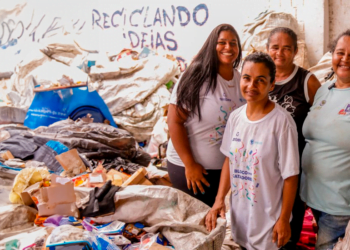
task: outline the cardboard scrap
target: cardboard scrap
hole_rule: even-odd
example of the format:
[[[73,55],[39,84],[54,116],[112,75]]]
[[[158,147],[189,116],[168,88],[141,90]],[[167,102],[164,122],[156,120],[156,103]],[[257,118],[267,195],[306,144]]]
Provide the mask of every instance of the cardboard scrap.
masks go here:
[[[130,176],[124,173],[118,171],[114,169],[111,169],[107,174],[107,180],[111,180],[113,185],[117,186],[121,186],[124,182],[128,180]]]
[[[77,149],[73,149],[59,155],[55,156],[56,160],[60,163],[66,172],[67,176],[74,176],[85,172],[86,168],[78,153]]]
[[[131,177],[122,184],[122,187],[125,187],[131,185],[153,185],[145,176],[147,175],[147,171],[145,168],[141,168],[135,172]]]
[[[48,216],[56,214],[60,215],[71,216],[76,216],[77,210],[75,203],[76,199],[74,191],[74,184],[71,180],[67,178],[63,178],[59,176],[52,174],[51,177],[51,186],[47,187],[42,187],[40,190],[41,199],[40,199],[38,204],[37,204],[39,216]]]
[[[8,149],[7,151],[0,153],[0,157],[7,161],[7,160],[14,159],[14,157],[10,151]]]
[[[35,203],[32,197],[34,193],[40,189],[42,185],[42,182],[38,182],[32,185],[27,188],[20,194],[22,199],[23,203],[28,206],[32,205],[34,203],[35,205]]]

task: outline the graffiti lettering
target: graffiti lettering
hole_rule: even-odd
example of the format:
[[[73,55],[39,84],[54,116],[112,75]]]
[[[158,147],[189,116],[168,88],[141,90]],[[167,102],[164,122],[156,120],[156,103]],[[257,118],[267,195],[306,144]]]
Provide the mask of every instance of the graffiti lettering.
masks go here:
[[[10,43],[13,42],[14,39],[18,39],[22,37],[25,31],[24,26],[22,21],[18,21],[17,24],[14,20],[10,19],[6,22],[5,21],[1,23],[2,32],[0,38],[0,46],[2,46]]]
[[[132,26],[136,27],[139,25],[137,24],[133,24],[132,22],[132,18],[134,14],[139,13],[141,15],[144,9],[144,6],[143,8],[139,10],[139,9],[133,11],[130,16],[129,21],[131,25]]]
[[[167,26],[166,23],[167,18],[168,20],[172,26],[174,26],[175,18],[175,7],[172,5],[171,7],[173,12],[172,19],[172,21],[165,10],[163,8],[163,16],[164,26]]]
[[[117,15],[122,16],[124,11],[124,7],[121,11],[118,10],[114,12],[111,18],[111,22],[113,27],[118,27],[119,25],[120,24],[116,24],[114,21],[115,15]]]
[[[190,21],[190,13],[186,7],[182,6],[178,6],[177,8],[178,12],[178,15],[181,27],[182,26],[187,26]],[[182,16],[181,12],[182,13],[185,13],[186,15],[187,20],[185,21],[183,21]]]
[[[63,26],[56,27],[57,23],[56,20],[62,19],[59,17],[55,17],[49,27],[46,31],[42,36],[42,38],[45,38],[46,34],[48,34],[48,33],[59,29],[63,27]],[[57,34],[56,32],[55,34],[49,35],[52,36],[53,36]]]
[[[192,16],[189,9],[184,6],[177,6],[175,9],[175,6],[171,5],[172,13],[170,16],[165,9],[156,8],[152,23],[152,18],[153,17],[149,16],[150,10],[150,6],[143,6],[142,8],[134,9],[128,16],[128,23],[126,23],[127,18],[127,14],[125,9],[115,11],[111,16],[107,13],[102,13],[103,17],[103,26],[101,25],[102,17],[99,11],[95,9],[92,10],[92,25],[93,29],[96,26],[101,29],[105,29],[111,27],[108,25],[104,25],[109,21],[115,29],[120,26],[115,21],[116,16],[124,16],[124,26],[138,27],[143,17],[143,27],[146,28],[159,25],[160,27],[167,26],[167,23],[171,23],[169,24],[173,27],[176,21],[182,26],[187,26],[191,21],[191,16],[194,23],[198,26],[203,26],[207,21],[209,16],[209,12],[208,8],[206,4],[199,4],[192,10]],[[203,20],[198,20],[202,18],[198,16],[203,14],[204,12],[204,16]],[[135,22],[136,14],[141,17]],[[176,17],[176,11],[177,13],[177,20]]]

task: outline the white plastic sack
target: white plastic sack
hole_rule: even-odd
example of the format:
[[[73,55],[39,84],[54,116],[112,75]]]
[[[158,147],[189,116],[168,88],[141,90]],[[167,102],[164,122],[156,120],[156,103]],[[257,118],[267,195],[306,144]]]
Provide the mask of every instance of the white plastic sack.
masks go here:
[[[8,205],[6,206],[0,207],[0,240],[6,237],[21,233],[21,232],[25,231],[29,228],[31,228],[36,217],[37,211],[36,209],[23,205]]]
[[[45,44],[41,50],[44,54],[53,59],[59,62],[69,66],[77,66],[81,64],[87,55],[87,52],[81,51],[71,36],[56,36],[44,40]]]
[[[316,76],[319,81],[320,81],[321,85],[325,83],[325,78],[328,74],[332,72],[332,56],[331,52],[327,52],[316,65],[308,69],[311,72]]]
[[[117,125],[131,133],[135,138],[138,142],[149,140],[151,136],[153,130],[156,123],[163,114],[162,108],[169,103],[170,97],[170,93],[164,85],[162,85],[150,96],[143,102],[139,103],[135,106],[123,111],[117,115],[113,116],[114,120]]]
[[[87,74],[76,67],[71,66],[71,67],[58,62],[53,60],[50,61],[45,63],[34,70],[30,73],[35,79],[36,83],[42,85],[49,87],[52,83],[57,83],[65,76],[73,80],[74,83],[77,83],[82,82],[80,83],[86,82],[88,78]]]
[[[96,65],[91,67],[89,75],[90,79],[91,82],[95,82],[98,81],[115,79],[122,75],[129,74],[133,72],[137,71],[143,68],[145,63],[147,63],[147,61],[143,60],[134,60],[129,57],[123,58],[119,61],[115,61],[113,62],[109,61],[108,57],[107,56],[103,56],[103,61],[100,60],[96,62]]]
[[[168,141],[168,130],[167,117],[160,117],[160,118],[155,125],[151,134],[151,138],[146,152],[150,154],[153,158],[154,157],[158,156],[158,149],[159,145],[167,141]]]
[[[217,226],[213,231],[209,233],[204,225],[205,217],[210,209],[210,207],[198,200],[176,189],[164,186],[150,186],[136,185],[126,187],[124,190],[117,192],[115,196],[116,208],[115,214],[108,216],[95,218],[94,221],[101,223],[105,223],[116,220],[122,221],[126,223],[131,223],[140,222],[150,226],[144,230],[151,233],[161,232],[173,245],[176,250],[220,250],[224,240],[226,221],[219,217],[217,221]]]
[[[34,87],[37,85],[41,85],[45,87],[49,87],[53,84],[56,84],[63,81],[67,81],[67,77],[73,80],[74,83],[86,82],[88,78],[87,74],[76,67],[66,65],[53,60],[48,59],[44,61],[41,65],[36,65],[35,69],[34,69],[24,77],[21,77],[22,73],[12,75],[11,80],[13,85],[17,91],[7,92],[7,98],[11,101],[11,105],[17,107],[24,109],[28,109],[34,97]]]
[[[293,30],[297,34],[298,38],[298,53],[295,58],[294,61],[295,64],[304,68],[309,68],[309,64],[307,55],[307,51],[304,39],[304,33],[300,31],[298,22],[291,14],[280,12],[275,12],[271,11],[259,16],[258,18],[254,19],[254,22],[246,24],[243,31],[242,42],[242,50],[247,52],[251,50],[251,44],[257,51],[266,51],[266,47],[267,39],[272,29],[279,27],[287,27]]]
[[[112,115],[116,115],[122,111],[132,107],[136,104],[142,102],[162,85],[167,83],[173,78],[180,73],[178,65],[174,62],[161,56],[152,56],[139,60],[144,63],[144,67],[142,69],[130,74],[123,75],[116,80],[107,80],[100,83],[97,89],[98,92],[109,108]],[[90,83],[89,90],[93,89],[92,83]]]
[[[0,124],[9,124],[14,123],[19,124],[23,124],[26,116],[27,111],[28,110],[15,107],[7,106],[0,106]]]

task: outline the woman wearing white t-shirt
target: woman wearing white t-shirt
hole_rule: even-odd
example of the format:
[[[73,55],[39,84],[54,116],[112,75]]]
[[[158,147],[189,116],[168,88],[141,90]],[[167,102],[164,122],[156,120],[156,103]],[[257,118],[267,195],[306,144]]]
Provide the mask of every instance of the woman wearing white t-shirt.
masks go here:
[[[167,153],[167,165],[170,179],[174,187],[183,191],[202,201],[211,207],[214,203],[219,184],[222,165],[225,157],[220,151],[222,136],[230,113],[245,103],[240,92],[239,85],[240,73],[235,69],[239,66],[241,59],[241,47],[239,37],[236,31],[231,25],[221,24],[213,30],[191,64],[181,77],[172,94],[168,117],[168,122],[170,137]]]
[[[230,114],[220,150],[226,157],[222,171],[219,190],[214,205],[206,217],[206,226],[209,231],[215,228],[217,215],[225,216],[224,198],[231,187],[231,199],[230,214],[232,226],[232,234],[233,240],[248,250],[277,249],[285,245],[291,236],[290,223],[291,213],[297,189],[299,166],[298,146],[296,125],[291,116],[280,106],[269,100],[268,94],[274,88],[276,67],[272,59],[265,53],[260,52],[249,55],[244,61],[240,86],[243,96],[248,103]]]

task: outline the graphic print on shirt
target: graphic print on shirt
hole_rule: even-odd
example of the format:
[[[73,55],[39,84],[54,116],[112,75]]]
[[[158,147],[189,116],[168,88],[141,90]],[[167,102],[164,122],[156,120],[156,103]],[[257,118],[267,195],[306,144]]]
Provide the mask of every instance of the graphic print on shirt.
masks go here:
[[[322,100],[322,102],[321,100],[318,106],[314,105],[316,106],[312,109],[316,110],[320,110],[326,103],[326,100]]]
[[[253,139],[249,140],[249,144],[245,145],[243,141],[239,138],[239,132],[237,132],[232,140],[230,148],[230,157],[229,157],[231,169],[233,170],[231,177],[231,183],[232,193],[233,197],[237,197],[245,199],[253,206],[259,201],[256,198],[259,190],[259,186],[258,177],[260,171],[258,165],[260,160],[259,151],[261,148],[262,142],[256,141]]]
[[[294,112],[296,108],[297,107],[293,106],[293,97],[291,96],[285,95],[284,98],[283,102],[280,103],[280,106],[284,108],[293,118],[294,116]],[[278,103],[277,96],[278,95],[273,95],[269,96],[269,98],[270,100],[276,103]]]
[[[346,104],[348,105],[343,109],[342,109],[337,113],[340,115],[350,115],[350,104]]]
[[[229,116],[231,112],[235,109],[236,105],[233,101],[233,106],[230,106],[228,111],[223,108],[225,107],[221,106],[220,107],[220,111],[218,112],[217,121],[218,122],[216,126],[213,127],[212,131],[209,135],[209,142],[213,144],[220,143],[222,140],[222,136],[223,136],[227,121]]]

